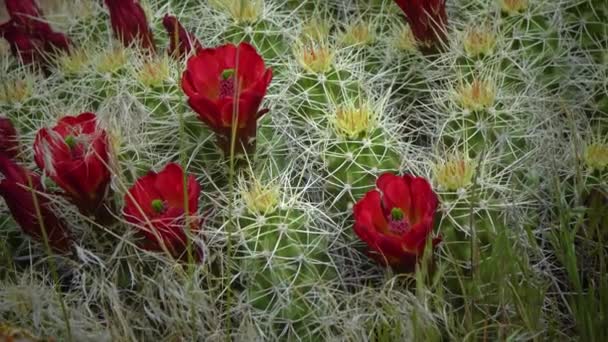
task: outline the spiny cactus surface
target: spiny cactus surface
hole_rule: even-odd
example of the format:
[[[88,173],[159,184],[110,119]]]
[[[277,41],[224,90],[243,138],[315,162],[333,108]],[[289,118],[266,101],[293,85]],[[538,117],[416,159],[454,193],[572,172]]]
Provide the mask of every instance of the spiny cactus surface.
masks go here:
[[[367,341],[607,340],[608,336],[608,58],[608,3],[604,0],[204,0],[5,0],[0,7],[0,214],[0,339],[36,341]]]

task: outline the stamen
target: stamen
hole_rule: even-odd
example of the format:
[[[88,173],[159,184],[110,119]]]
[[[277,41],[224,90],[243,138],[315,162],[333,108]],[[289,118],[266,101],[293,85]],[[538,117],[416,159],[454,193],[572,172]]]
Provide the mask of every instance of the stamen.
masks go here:
[[[222,80],[226,80],[233,77],[235,72],[235,70],[233,69],[227,69],[223,70],[221,75],[222,79]]]
[[[76,143],[75,137],[72,135],[67,135],[64,140],[67,146],[71,149],[73,149],[75,147]]]
[[[161,213],[164,211],[165,207],[165,206],[162,200],[160,199],[156,199],[151,202],[151,205],[153,209],[156,213]]]
[[[391,216],[393,220],[398,221],[402,220],[404,218],[404,214],[402,210],[399,208],[393,208],[391,211]]]

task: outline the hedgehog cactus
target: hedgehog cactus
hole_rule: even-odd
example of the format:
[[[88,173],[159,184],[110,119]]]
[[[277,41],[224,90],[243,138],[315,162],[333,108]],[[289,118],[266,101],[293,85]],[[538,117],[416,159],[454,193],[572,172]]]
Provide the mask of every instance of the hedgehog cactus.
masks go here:
[[[241,193],[243,212],[239,217],[238,227],[244,243],[239,254],[241,261],[240,266],[245,288],[243,300],[259,311],[255,316],[262,314],[261,320],[270,319],[273,330],[264,333],[279,339],[296,339],[310,341],[315,340],[313,330],[321,315],[327,314],[329,309],[326,302],[331,282],[336,278],[337,272],[328,251],[333,234],[316,213],[291,194],[285,194],[274,184],[263,185],[256,179],[252,185]]]
[[[375,180],[382,172],[397,171],[402,163],[398,141],[387,132],[383,131],[382,120],[376,112],[382,109],[374,108],[370,103],[361,103],[359,104],[347,104],[338,106],[330,117],[329,132],[325,131],[320,133],[329,135],[326,142],[320,146],[320,153],[327,173],[326,188],[332,196],[331,203],[341,210],[350,209],[354,202],[374,186]]]
[[[62,340],[405,341],[430,340],[603,340],[608,334],[603,313],[608,305],[606,260],[608,185],[608,6],[605,1],[474,0],[183,0],[7,0],[0,26],[0,278],[0,315],[12,338],[13,328]]]

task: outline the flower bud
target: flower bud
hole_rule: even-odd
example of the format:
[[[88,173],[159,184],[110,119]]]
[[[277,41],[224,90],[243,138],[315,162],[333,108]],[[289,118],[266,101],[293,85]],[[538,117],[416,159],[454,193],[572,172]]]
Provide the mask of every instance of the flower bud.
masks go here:
[[[463,158],[456,156],[454,156],[437,164],[434,167],[435,180],[440,187],[449,191],[454,191],[465,188],[471,185],[476,171],[476,163],[468,158]]]
[[[210,0],[211,5],[229,14],[236,23],[253,23],[259,20],[263,14],[264,6],[264,0]]]
[[[69,54],[64,54],[59,57],[59,65],[61,69],[65,74],[72,75],[76,75],[81,73],[86,67],[89,62],[90,56],[86,49],[82,48],[74,50]]]
[[[140,4],[137,0],[105,0],[105,3],[109,10],[111,23],[114,34],[123,44],[126,47],[136,44],[142,48],[154,52],[155,50],[155,45],[152,32],[148,24],[145,12]]]
[[[330,25],[327,21],[317,18],[313,18],[303,25],[302,30],[302,35],[304,39],[306,39],[317,42],[327,41],[329,37],[330,33]]]
[[[358,22],[347,26],[342,36],[342,43],[347,46],[358,45],[356,46],[365,45],[369,45],[373,43],[375,39],[373,29],[370,24],[362,22]]]
[[[506,13],[510,15],[514,15],[520,13],[524,11],[528,8],[528,0],[500,0],[501,10]]]
[[[393,38],[394,45],[397,49],[402,51],[413,52],[417,51],[417,44],[416,39],[411,29],[408,25],[402,25],[395,31],[395,35]]]
[[[25,80],[3,80],[3,84],[0,87],[0,102],[15,103],[24,103],[27,99],[31,97],[32,93],[32,80],[26,78]]]
[[[465,33],[463,40],[463,46],[466,53],[469,57],[473,57],[486,55],[490,55],[493,51],[496,43],[496,39],[495,35],[489,28],[485,27],[480,28],[474,27],[470,27]]]
[[[471,83],[463,85],[458,89],[457,99],[463,109],[466,109],[472,111],[477,111],[490,108],[494,105],[495,97],[495,88],[490,82],[479,79],[474,79]]]
[[[170,45],[168,49],[169,55],[175,58],[182,58],[188,55],[193,50],[198,50],[202,48],[202,46],[196,37],[192,33],[187,31],[175,16],[171,16],[167,14],[163,19],[163,24],[169,36]]]
[[[127,62],[127,55],[126,51],[122,48],[115,48],[111,50],[104,53],[99,59],[96,65],[97,71],[101,73],[114,73],[121,69]]]
[[[299,43],[294,50],[296,57],[302,68],[310,72],[320,74],[327,72],[333,64],[334,58],[334,52],[329,47],[327,43],[319,43],[319,44],[311,42],[307,44]]]
[[[245,202],[246,207],[250,212],[260,214],[269,214],[275,211],[279,203],[279,192],[278,188],[270,184],[268,185],[263,185],[257,180],[255,180],[251,187],[246,191],[242,191],[242,196]]]
[[[352,105],[346,106],[342,106],[336,109],[334,121],[335,130],[336,134],[345,138],[356,138],[366,134],[375,126],[375,113],[365,104],[361,106],[356,107]]]
[[[167,80],[170,72],[168,62],[164,57],[160,59],[147,61],[143,64],[137,75],[138,81],[144,86],[149,88],[161,86],[165,80]]]

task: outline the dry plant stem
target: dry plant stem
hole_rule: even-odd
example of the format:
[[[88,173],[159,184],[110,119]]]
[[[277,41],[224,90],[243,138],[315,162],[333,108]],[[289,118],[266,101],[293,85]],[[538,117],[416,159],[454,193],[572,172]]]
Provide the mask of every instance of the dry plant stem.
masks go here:
[[[59,278],[53,254],[49,243],[48,236],[37,198],[37,195],[32,182],[30,174],[26,174],[29,190],[31,193],[34,206],[42,234],[44,244],[48,259],[48,265],[56,287],[59,282]],[[55,291],[59,301],[66,326],[67,340],[71,342],[73,339],[70,321],[70,317],[62,295],[59,291]]]
[[[188,261],[188,271],[190,281],[188,285],[188,291],[191,297],[189,309],[190,309],[190,315],[192,332],[192,336],[196,336],[196,328],[195,324],[196,320],[196,311],[194,305],[195,298],[193,297],[195,280],[195,267],[196,267],[193,256],[192,245],[193,241],[192,236],[191,225],[192,217],[190,216],[189,203],[188,183],[187,164],[187,158],[185,152],[185,148],[183,144],[186,138],[185,134],[183,114],[180,110],[178,114],[180,141],[180,163],[183,170],[182,177],[184,209],[184,224],[183,229],[186,240],[186,249]]]
[[[474,177],[472,181],[473,196],[470,200],[469,213],[469,229],[471,238],[470,243],[471,260],[470,261],[472,285],[477,288],[479,277],[479,264],[480,260],[479,249],[475,225],[475,209],[474,205],[478,204],[479,200],[479,192],[478,179],[481,169],[481,163],[478,163]],[[475,300],[473,295],[472,299],[467,300],[467,305],[468,307],[466,311],[467,323],[469,330],[473,330],[473,321],[472,316],[475,309]],[[483,149],[480,154],[482,161],[484,154]],[[472,290],[476,292],[476,289]]]
[[[235,58],[236,61],[234,75],[234,82],[235,82],[233,98],[238,99],[233,102],[233,108],[231,126],[229,169],[229,175],[228,184],[229,188],[228,195],[228,225],[226,226],[227,234],[227,256],[226,254],[227,274],[224,276],[228,283],[224,287],[226,291],[226,340],[231,342],[231,335],[232,323],[231,319],[232,291],[231,285],[232,281],[231,261],[233,245],[232,244],[232,232],[235,225],[234,220],[235,216],[234,214],[235,208],[234,203],[235,187],[234,183],[235,179],[236,166],[235,159],[235,151],[237,136],[239,107],[239,96],[238,92],[240,88],[239,81],[239,57],[240,49],[238,49]]]
[[[0,245],[2,248],[0,251],[2,255],[6,256],[5,261],[3,265],[8,268],[11,267],[6,272],[12,275],[16,275],[16,267],[14,263],[12,261],[13,259],[12,252],[7,243],[3,242]]]

